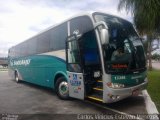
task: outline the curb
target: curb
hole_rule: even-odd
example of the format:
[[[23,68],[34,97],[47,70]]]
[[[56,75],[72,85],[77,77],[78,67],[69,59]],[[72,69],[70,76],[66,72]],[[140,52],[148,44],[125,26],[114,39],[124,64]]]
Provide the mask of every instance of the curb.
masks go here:
[[[148,93],[147,90],[143,90],[142,93],[144,97],[145,101],[146,109],[149,115],[153,114],[151,115],[157,115],[157,119],[155,120],[159,120],[158,115],[159,113],[154,102],[151,100],[151,98]]]

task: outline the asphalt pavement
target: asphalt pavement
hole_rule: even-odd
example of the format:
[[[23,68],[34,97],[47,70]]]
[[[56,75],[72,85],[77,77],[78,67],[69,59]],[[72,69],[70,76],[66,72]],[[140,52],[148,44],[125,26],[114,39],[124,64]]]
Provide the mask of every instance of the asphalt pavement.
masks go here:
[[[96,103],[88,101],[84,101],[75,99],[67,100],[62,100],[58,98],[53,90],[42,87],[24,82],[20,83],[17,83],[8,76],[8,72],[2,72],[1,70],[0,75],[0,112],[1,116],[5,114],[17,114],[32,115],[32,117],[36,114],[40,115],[47,114],[52,116],[59,115],[59,117],[65,118],[67,119],[67,115],[72,115],[76,118],[80,117],[81,118],[80,114],[108,114],[112,115],[119,114],[147,114],[146,110],[145,105],[144,97],[141,95],[137,96],[133,96],[115,103],[109,104],[104,104]],[[71,116],[68,117],[69,120]]]

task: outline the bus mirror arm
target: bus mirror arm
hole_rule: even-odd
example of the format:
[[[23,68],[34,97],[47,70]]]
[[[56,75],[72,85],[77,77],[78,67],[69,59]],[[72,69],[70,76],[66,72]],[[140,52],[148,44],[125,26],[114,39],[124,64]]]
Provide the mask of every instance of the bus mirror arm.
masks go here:
[[[94,27],[95,29],[100,26],[104,26],[107,30],[108,28],[105,22],[104,21],[100,21],[100,22],[95,23]]]

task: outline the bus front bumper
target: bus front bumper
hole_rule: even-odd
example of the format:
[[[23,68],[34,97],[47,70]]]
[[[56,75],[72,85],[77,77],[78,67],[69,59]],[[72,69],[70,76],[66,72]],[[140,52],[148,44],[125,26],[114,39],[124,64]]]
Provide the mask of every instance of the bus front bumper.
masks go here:
[[[103,99],[104,103],[108,103],[115,102],[128,97],[131,96],[136,96],[140,94],[142,90],[143,90],[147,87],[148,83],[148,79],[146,77],[144,81],[144,82],[138,85],[132,87],[126,88],[116,89],[110,88],[106,88],[107,91],[109,91],[109,92],[105,92],[104,90],[103,97],[104,95]]]

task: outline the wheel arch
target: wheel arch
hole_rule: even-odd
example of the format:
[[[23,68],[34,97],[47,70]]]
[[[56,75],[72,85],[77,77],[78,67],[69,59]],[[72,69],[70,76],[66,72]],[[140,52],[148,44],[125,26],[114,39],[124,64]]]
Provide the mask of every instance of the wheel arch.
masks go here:
[[[68,79],[67,74],[61,71],[59,71],[55,73],[54,80],[54,85],[53,85],[55,89],[55,87],[56,83],[58,79],[58,78],[63,77],[64,77],[67,82],[68,82]]]

